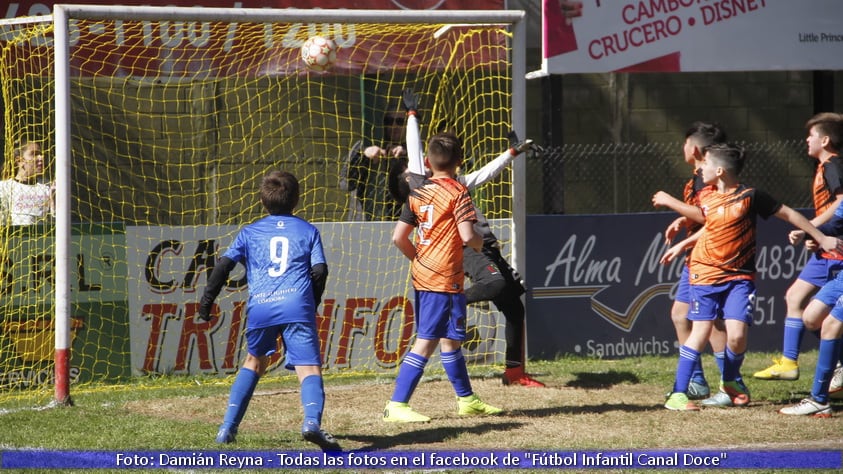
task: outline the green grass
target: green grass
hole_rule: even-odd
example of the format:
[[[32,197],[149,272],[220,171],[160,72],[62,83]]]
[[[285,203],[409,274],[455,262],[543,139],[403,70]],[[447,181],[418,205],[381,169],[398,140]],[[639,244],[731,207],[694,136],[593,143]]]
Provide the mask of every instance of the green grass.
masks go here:
[[[508,449],[517,450],[622,450],[673,449],[775,450],[839,450],[843,443],[843,414],[826,420],[778,415],[776,409],[805,397],[810,392],[816,351],[802,355],[802,378],[791,382],[757,381],[748,376],[769,364],[769,354],[750,353],[743,369],[752,392],[752,405],[745,409],[707,409],[697,413],[673,413],[663,408],[664,396],[672,385],[676,357],[649,357],[609,360],[566,357],[555,361],[530,362],[528,369],[549,385],[547,389],[503,387],[498,379],[501,367],[472,368],[473,389],[486,401],[507,410],[506,416],[486,418],[460,418],[455,415],[453,391],[443,374],[431,370],[415,392],[411,405],[434,420],[422,425],[396,425],[381,422],[380,414],[394,387],[391,375],[329,375],[326,379],[327,402],[323,427],[334,433],[346,450],[395,450],[399,451]],[[4,448],[38,448],[68,450],[219,450],[213,439],[225,409],[231,378],[191,377],[166,377],[157,379],[141,378],[127,385],[81,387],[71,391],[75,406],[42,409],[18,399],[0,405],[0,445]],[[282,451],[313,450],[300,436],[301,411],[297,380],[292,376],[262,379],[241,426],[236,444],[225,449]],[[704,359],[710,382],[718,372],[708,355]],[[843,405],[837,400],[834,407],[839,411]]]

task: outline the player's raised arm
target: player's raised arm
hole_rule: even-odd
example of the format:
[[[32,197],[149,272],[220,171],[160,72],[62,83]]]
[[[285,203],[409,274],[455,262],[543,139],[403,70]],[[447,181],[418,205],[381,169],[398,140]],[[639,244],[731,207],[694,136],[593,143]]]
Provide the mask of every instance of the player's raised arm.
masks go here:
[[[517,156],[533,147],[533,142],[530,138],[519,142],[516,132],[511,131],[508,136],[510,140],[510,148],[475,172],[464,175],[460,179],[466,187],[470,190],[487,182],[497,177],[506,166]]]
[[[425,175],[422,146],[419,132],[418,113],[418,99],[415,93],[410,89],[404,89],[402,97],[402,104],[407,112],[406,141],[408,160],[408,169],[410,173],[421,175]]]

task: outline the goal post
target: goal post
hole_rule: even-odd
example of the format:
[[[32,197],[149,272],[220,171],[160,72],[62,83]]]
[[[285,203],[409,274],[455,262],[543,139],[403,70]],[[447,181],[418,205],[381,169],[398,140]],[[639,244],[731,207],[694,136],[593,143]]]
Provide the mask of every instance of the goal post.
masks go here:
[[[421,96],[422,139],[439,129],[454,129],[465,143],[467,172],[478,169],[508,148],[506,133],[512,128],[525,137],[525,27],[523,11],[436,11],[249,9],[78,5],[55,5],[53,15],[55,134],[47,161],[56,183],[54,268],[55,402],[70,403],[70,382],[79,384],[146,374],[234,373],[242,356],[246,276],[235,271],[215,307],[212,322],[195,319],[198,299],[217,254],[228,245],[239,227],[263,214],[255,196],[259,177],[273,168],[290,169],[303,185],[298,213],[321,229],[330,268],[328,288],[317,318],[326,370],[394,370],[412,335],[412,302],[408,264],[388,242],[396,211],[384,187],[388,162],[366,161],[352,151],[353,143],[378,144],[386,139],[385,113],[400,112],[401,90],[411,88]],[[474,191],[474,200],[491,222],[514,266],[525,274],[525,161],[518,159],[501,176]],[[466,357],[470,364],[497,364],[503,362],[503,320],[493,306],[470,308],[471,335]],[[341,47],[338,62],[326,74],[306,70],[297,48],[313,34],[332,36]]]

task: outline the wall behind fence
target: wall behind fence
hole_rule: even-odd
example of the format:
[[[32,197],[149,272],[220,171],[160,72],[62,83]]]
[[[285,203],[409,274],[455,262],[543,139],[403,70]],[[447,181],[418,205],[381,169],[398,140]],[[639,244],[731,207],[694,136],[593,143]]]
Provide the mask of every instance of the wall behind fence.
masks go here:
[[[691,176],[692,170],[683,160],[681,141],[667,143],[573,144],[547,148],[542,153],[531,156],[528,161],[528,172],[535,176],[528,191],[530,214],[611,214],[654,211],[651,200],[656,191],[662,190],[681,198],[683,187]],[[743,142],[748,154],[748,162],[741,175],[741,180],[766,191],[784,203],[794,208],[811,207],[811,184],[816,162],[806,155],[806,146],[803,140],[771,142]]]

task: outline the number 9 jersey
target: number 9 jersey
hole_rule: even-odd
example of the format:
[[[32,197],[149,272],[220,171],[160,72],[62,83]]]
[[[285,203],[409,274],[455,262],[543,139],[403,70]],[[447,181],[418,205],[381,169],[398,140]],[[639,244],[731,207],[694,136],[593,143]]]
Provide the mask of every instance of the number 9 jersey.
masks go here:
[[[314,321],[316,310],[311,277],[311,267],[317,264],[326,263],[320,234],[317,228],[303,219],[289,215],[269,215],[242,228],[223,256],[245,265],[249,290],[249,299],[247,305],[247,328],[258,328],[294,322],[307,322]]]

